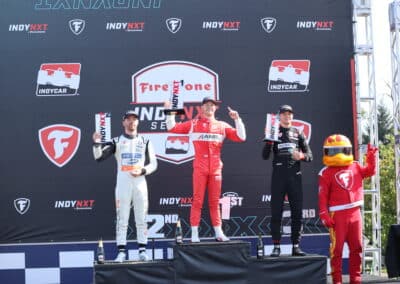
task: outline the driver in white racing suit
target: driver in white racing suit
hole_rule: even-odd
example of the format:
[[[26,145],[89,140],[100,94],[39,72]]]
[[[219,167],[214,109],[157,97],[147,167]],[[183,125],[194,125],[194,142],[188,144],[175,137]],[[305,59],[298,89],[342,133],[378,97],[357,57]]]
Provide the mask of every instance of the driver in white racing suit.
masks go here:
[[[124,114],[122,123],[124,128],[124,134],[118,137],[113,138],[111,142],[99,143],[101,137],[100,133],[94,132],[93,137],[94,144],[93,149],[94,158],[99,162],[106,159],[114,153],[117,163],[117,178],[115,191],[116,211],[117,222],[116,227],[116,239],[118,250],[118,254],[115,261],[119,262],[123,262],[126,258],[127,231],[131,207],[133,206],[139,251],[139,260],[146,262],[149,258],[146,253],[146,247],[148,239],[146,218],[148,209],[148,191],[145,176],[155,171],[157,167],[157,159],[151,141],[137,134],[137,128],[139,123],[138,114],[131,110]]]

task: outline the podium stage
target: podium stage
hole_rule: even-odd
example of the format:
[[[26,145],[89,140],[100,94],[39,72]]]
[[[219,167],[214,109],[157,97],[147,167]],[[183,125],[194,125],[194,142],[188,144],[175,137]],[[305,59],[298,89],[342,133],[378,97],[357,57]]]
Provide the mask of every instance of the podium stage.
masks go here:
[[[261,283],[265,284],[282,283],[289,284],[293,283],[322,284],[327,282],[326,267],[327,260],[325,256],[315,255],[310,255],[303,257],[282,256],[277,258],[267,257],[259,259],[250,256],[250,243],[241,241],[232,241],[228,242],[213,242],[191,243],[172,246],[173,254],[173,260],[142,262],[126,262],[122,263],[108,262],[100,265],[94,264],[94,284],[129,284],[133,283],[150,284],[197,284],[206,283],[215,284],[219,283],[240,284],[256,284]]]

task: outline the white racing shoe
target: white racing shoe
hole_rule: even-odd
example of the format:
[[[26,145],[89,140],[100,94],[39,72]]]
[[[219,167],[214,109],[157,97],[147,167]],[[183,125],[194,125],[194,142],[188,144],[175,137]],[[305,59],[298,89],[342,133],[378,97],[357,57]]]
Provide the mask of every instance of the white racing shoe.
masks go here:
[[[215,226],[214,229],[215,233],[215,237],[216,241],[221,242],[225,242],[230,240],[223,232],[221,227],[219,226]]]
[[[121,263],[125,261],[126,259],[126,252],[122,251],[120,251],[114,261],[117,262],[121,262]]]
[[[142,261],[149,261],[150,258],[149,257],[146,252],[147,251],[143,251],[139,253],[139,260]]]
[[[200,241],[198,234],[198,227],[196,226],[192,226],[191,229],[191,242],[194,243],[199,243]]]

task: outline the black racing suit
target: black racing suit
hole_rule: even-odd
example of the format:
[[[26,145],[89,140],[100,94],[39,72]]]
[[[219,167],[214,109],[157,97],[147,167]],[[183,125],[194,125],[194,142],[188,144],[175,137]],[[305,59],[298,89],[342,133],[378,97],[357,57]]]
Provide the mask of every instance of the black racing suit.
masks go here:
[[[271,186],[271,231],[273,243],[279,243],[281,238],[281,226],[283,206],[285,195],[287,194],[291,212],[291,239],[293,244],[299,244],[301,235],[302,223],[303,189],[302,191],[302,177],[300,167],[300,161],[295,161],[292,157],[292,153],[294,149],[304,154],[302,161],[308,162],[312,161],[312,153],[305,136],[303,132],[294,127],[285,128],[281,126],[279,128],[279,138],[280,142],[275,142],[267,141],[263,149],[262,155],[264,160],[268,160],[272,148],[274,155],[273,162],[273,168]]]

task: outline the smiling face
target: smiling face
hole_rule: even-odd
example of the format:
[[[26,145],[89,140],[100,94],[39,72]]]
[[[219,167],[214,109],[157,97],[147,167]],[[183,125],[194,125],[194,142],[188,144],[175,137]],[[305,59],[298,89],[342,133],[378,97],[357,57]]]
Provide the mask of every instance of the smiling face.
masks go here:
[[[137,129],[138,127],[139,121],[137,117],[133,115],[131,115],[127,117],[122,121],[122,124],[124,128],[126,134],[132,135],[137,133]]]
[[[293,113],[289,111],[286,111],[279,114],[280,122],[281,126],[287,128],[291,126],[292,125],[293,117]]]
[[[218,107],[213,102],[209,101],[201,105],[201,112],[204,117],[209,118],[214,118],[215,112],[216,111]]]

